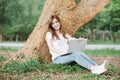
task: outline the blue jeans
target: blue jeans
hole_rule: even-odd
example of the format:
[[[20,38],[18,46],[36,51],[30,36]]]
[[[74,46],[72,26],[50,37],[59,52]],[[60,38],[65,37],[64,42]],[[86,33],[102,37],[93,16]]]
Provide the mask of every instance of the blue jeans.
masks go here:
[[[92,59],[82,52],[71,52],[71,53],[63,55],[61,55],[55,58],[56,59],[52,62],[55,63],[64,64],[68,64],[75,61],[76,63],[85,68],[89,69],[89,67],[93,65],[94,66],[99,65],[97,64],[96,63],[96,62],[92,60]]]

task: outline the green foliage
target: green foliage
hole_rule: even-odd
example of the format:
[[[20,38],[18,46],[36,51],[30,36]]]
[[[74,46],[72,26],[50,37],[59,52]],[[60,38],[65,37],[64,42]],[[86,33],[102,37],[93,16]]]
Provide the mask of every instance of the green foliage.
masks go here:
[[[46,0],[33,0],[35,1],[29,0],[1,0],[0,3],[1,7],[0,8],[0,35],[2,32],[3,38],[3,40],[8,40],[13,36],[12,40],[15,40],[16,36],[18,35],[19,38],[18,39],[22,41],[26,40],[27,38],[34,28],[41,13],[43,7]],[[120,14],[119,16],[120,10],[120,1],[118,0],[110,0],[109,4],[92,20],[83,26],[82,28],[78,29],[74,35],[76,37],[85,37],[91,40],[92,41],[94,39],[98,39],[97,34],[93,32],[95,31],[102,30],[108,30],[110,35],[110,39],[109,37],[108,40],[112,40],[113,38],[117,39],[112,41],[116,42],[115,41],[120,39],[118,34],[120,30]],[[79,3],[82,0],[74,0],[77,2],[75,3]],[[115,33],[115,37],[114,35]],[[102,38],[101,36],[100,38]],[[23,39],[20,39],[21,38]]]
[[[110,23],[110,30],[116,32],[119,30],[120,30],[120,26],[119,28],[120,24],[120,14],[119,16],[120,10],[120,4],[119,6],[120,2],[119,0],[113,1],[115,0],[113,0],[111,1],[110,2],[109,6],[111,6],[111,10],[110,13],[111,19],[109,25]]]
[[[84,35],[84,37],[86,37],[91,40],[93,41],[95,39],[96,41],[96,38],[100,38],[98,35],[97,37],[97,34],[93,31],[98,31],[102,30],[104,31],[108,30],[110,35],[110,38],[107,39],[114,41],[115,43],[115,41],[120,39],[119,37],[120,23],[120,14],[119,16],[120,11],[120,7],[119,3],[120,5],[120,0],[110,0],[109,4],[92,20],[91,21],[84,25],[83,24],[83,28],[79,28],[74,35],[78,37],[81,37],[79,36]],[[114,38],[115,40],[112,39]],[[100,34],[102,35],[102,33]],[[101,40],[102,38],[101,36]]]
[[[16,73],[20,74],[27,71],[31,71],[37,69],[40,65],[39,60],[38,59],[34,59],[30,58],[24,62],[12,61],[9,62],[4,65],[3,65],[1,70],[5,72],[7,72],[11,74],[16,74]]]
[[[5,61],[5,58],[4,57],[0,55],[0,62],[3,61]]]
[[[28,36],[32,31],[35,26],[36,23],[40,15],[44,4],[46,0],[33,0],[35,1],[29,0],[1,0],[0,3],[1,4],[2,4],[0,8],[0,34],[4,35],[8,34],[7,35],[13,34],[11,35],[18,35],[24,37],[26,38],[23,38],[24,40],[27,39]],[[2,36],[6,38],[12,37],[10,36]]]
[[[17,1],[19,0],[1,0],[0,3],[1,4],[0,11],[0,27],[2,30],[0,32],[1,33],[3,34],[4,29],[8,24],[9,26],[10,27],[15,24],[12,23],[14,23],[18,20],[20,19],[20,18],[23,14],[23,6]]]

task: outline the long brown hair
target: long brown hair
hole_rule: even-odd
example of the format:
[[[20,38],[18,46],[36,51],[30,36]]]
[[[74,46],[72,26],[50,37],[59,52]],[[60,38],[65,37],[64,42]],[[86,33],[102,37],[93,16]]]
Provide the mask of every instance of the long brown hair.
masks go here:
[[[58,21],[60,25],[60,30],[59,28],[60,32],[61,33],[62,33],[64,38],[66,38],[66,33],[62,28],[61,22],[60,18],[56,15],[52,15],[50,19],[49,30],[52,34],[52,39],[57,38],[55,39],[59,39],[59,37],[56,33],[54,28],[52,26],[52,22],[54,18]]]

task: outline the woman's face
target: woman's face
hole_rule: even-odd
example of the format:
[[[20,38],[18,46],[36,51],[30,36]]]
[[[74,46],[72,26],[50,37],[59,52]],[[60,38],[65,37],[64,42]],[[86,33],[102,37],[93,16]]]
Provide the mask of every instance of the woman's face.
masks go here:
[[[52,22],[52,26],[55,30],[59,30],[60,28],[60,24],[55,17]]]

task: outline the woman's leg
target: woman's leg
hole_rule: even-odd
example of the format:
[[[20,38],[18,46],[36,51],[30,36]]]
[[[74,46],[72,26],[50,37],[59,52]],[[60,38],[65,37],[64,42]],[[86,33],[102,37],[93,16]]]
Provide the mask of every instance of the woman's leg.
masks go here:
[[[100,66],[95,67],[95,65],[93,65],[87,60],[82,56],[84,55],[80,55],[82,54],[75,52],[70,53],[72,54],[60,56],[56,58],[53,62],[54,63],[67,64],[68,64],[74,61],[79,64],[79,65],[88,69],[91,70],[92,73],[96,74],[100,74],[106,71],[106,69],[104,67]]]
[[[83,67],[87,68],[87,69],[91,70],[91,66],[95,67],[93,66],[96,66],[92,64],[87,60],[79,53],[75,52],[72,52],[71,56],[72,54],[75,58],[75,62],[82,66]]]
[[[56,58],[55,59],[53,62],[54,63],[67,64],[71,63],[71,62],[75,61],[75,57],[74,56],[70,54],[65,54],[67,55],[63,55],[59,56]]]
[[[80,54],[84,59],[85,57],[85,60],[89,61],[91,64],[95,66],[97,65],[99,65],[88,56],[84,53],[82,52],[80,52]]]
[[[62,55],[56,58],[53,62],[54,63],[67,64],[68,64],[74,61],[79,64],[79,65],[88,69],[90,69],[91,66],[95,66],[92,64],[82,56],[78,53],[76,52],[72,52],[71,54],[63,55],[62,57]]]

